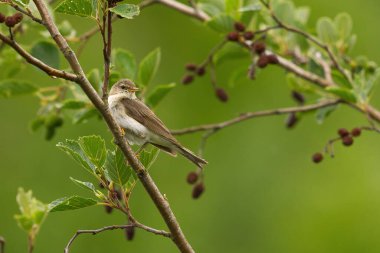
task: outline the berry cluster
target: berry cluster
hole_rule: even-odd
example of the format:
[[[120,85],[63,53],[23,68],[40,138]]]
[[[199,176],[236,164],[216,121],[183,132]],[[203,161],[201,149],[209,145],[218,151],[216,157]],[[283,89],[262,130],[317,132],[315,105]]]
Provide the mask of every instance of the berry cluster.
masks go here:
[[[196,66],[198,65],[191,63],[187,63],[189,64],[186,64],[185,68],[189,73],[185,75],[182,79],[182,83],[185,85],[192,83],[196,75],[199,76],[203,76],[206,72],[206,68],[203,66]]]
[[[18,24],[19,23],[23,20],[23,14],[19,12],[9,16],[5,16],[4,14],[0,13],[0,23],[5,23],[5,24],[7,27],[11,28]]]
[[[341,141],[342,144],[347,147],[352,146],[354,142],[354,138],[360,136],[362,131],[362,128],[361,128],[355,127],[357,128],[354,128],[350,131],[345,128],[341,128],[336,132],[338,133],[338,137],[332,140],[330,140],[328,145],[332,145],[333,143],[337,141]],[[312,161],[315,163],[320,163],[324,158],[323,154],[320,152],[316,152],[312,157]],[[328,148],[326,148],[326,152],[328,152]],[[333,153],[329,155],[333,156]]]
[[[251,46],[252,50],[258,55],[259,55],[259,58],[256,63],[259,68],[265,68],[270,64],[278,64],[279,62],[279,61],[276,55],[272,54],[266,54],[266,47],[265,43],[261,41],[256,41],[258,42],[254,42]]]
[[[254,32],[252,31],[246,31],[246,28],[244,24],[240,22],[236,22],[234,25],[234,30],[227,34],[226,38],[228,41],[239,42],[250,41],[254,40],[255,36]]]
[[[204,191],[205,190],[204,183],[202,182],[197,182],[201,180],[199,180],[199,174],[196,172],[190,172],[187,177],[187,181],[189,184],[194,185],[192,193],[192,197],[195,199],[198,199]]]

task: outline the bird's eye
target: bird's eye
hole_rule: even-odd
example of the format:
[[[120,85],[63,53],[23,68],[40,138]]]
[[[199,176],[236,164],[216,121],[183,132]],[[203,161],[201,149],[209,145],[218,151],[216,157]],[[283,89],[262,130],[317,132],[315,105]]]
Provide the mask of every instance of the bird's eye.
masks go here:
[[[126,89],[126,87],[127,86],[124,85],[120,86],[122,89]]]

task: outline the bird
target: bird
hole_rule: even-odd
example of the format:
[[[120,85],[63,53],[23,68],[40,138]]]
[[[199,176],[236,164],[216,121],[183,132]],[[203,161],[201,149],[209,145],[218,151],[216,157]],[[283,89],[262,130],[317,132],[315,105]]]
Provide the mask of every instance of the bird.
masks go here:
[[[108,101],[109,110],[119,126],[124,132],[124,136],[130,145],[138,145],[141,151],[148,143],[160,149],[173,156],[175,156],[179,153],[196,165],[198,167],[202,169],[208,162],[202,158],[198,157],[191,151],[180,144],[165,125],[155,114],[152,110],[139,99],[137,97],[135,93],[139,90],[131,79],[121,79],[113,85],[109,92]]]

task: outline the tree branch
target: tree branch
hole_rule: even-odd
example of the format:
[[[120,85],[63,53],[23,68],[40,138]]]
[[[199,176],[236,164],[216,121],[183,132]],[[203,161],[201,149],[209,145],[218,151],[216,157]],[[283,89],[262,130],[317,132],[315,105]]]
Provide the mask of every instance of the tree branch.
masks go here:
[[[71,81],[76,82],[78,78],[75,74],[64,72],[66,71],[59,70],[52,67],[46,64],[38,59],[34,57],[21,47],[18,43],[4,35],[4,34],[0,33],[0,40],[4,43],[10,46],[21,56],[29,63],[35,66],[43,71],[50,76],[55,77],[62,78]]]
[[[107,226],[99,229],[91,230],[78,230],[70,240],[66,246],[64,250],[64,253],[69,253],[70,248],[73,243],[78,236],[82,234],[89,234],[96,235],[105,231],[115,230],[120,229],[125,229],[131,227],[138,227],[157,235],[161,235],[166,237],[170,237],[170,233],[166,232],[167,231],[157,230],[152,228],[148,228],[135,225],[113,225],[111,226]]]
[[[104,104],[102,100],[99,96],[86,77],[80,64],[75,54],[61,34],[52,19],[46,5],[43,0],[33,0],[41,16],[44,21],[45,25],[51,36],[53,38],[78,78],[77,82],[88,97],[103,117],[114,137],[115,142],[123,153],[131,167],[133,168],[145,189],[160,212],[171,233],[173,241],[181,252],[186,253],[193,253],[194,251],[186,239],[175,216],[170,207],[168,202],[164,197],[157,187],[155,183],[144,167],[135,156],[132,149],[123,137],[119,127],[109,111],[108,106]]]
[[[5,239],[4,238],[0,236],[0,253],[4,253],[5,252],[4,247],[5,249]]]
[[[294,107],[284,108],[254,112],[244,113],[237,117],[223,122],[212,124],[203,125],[177,130],[172,131],[172,134],[177,135],[181,135],[193,133],[203,131],[211,131],[214,133],[222,129],[253,118],[261,117],[266,116],[287,114],[291,113],[313,111],[322,108],[334,105],[341,103],[341,100],[329,100],[331,101],[326,101],[316,104]],[[209,134],[207,138],[211,135]]]

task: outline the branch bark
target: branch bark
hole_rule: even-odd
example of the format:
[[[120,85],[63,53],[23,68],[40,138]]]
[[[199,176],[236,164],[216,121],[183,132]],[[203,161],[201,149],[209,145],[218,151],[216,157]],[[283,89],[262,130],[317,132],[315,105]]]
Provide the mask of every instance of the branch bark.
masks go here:
[[[77,82],[88,97],[103,117],[114,137],[115,141],[132,167],[136,173],[142,184],[161,214],[171,233],[173,241],[181,252],[188,253],[193,253],[194,251],[182,231],[178,222],[167,201],[159,190],[155,183],[144,167],[134,155],[133,151],[123,137],[119,127],[109,112],[108,106],[104,104],[101,98],[94,89],[86,77],[80,64],[75,54],[61,34],[52,19],[45,3],[43,0],[33,0],[44,22],[47,29],[65,57],[74,72],[77,76]]]
[[[5,244],[5,239],[4,238],[0,236],[0,253],[4,253],[5,251],[4,252]]]

